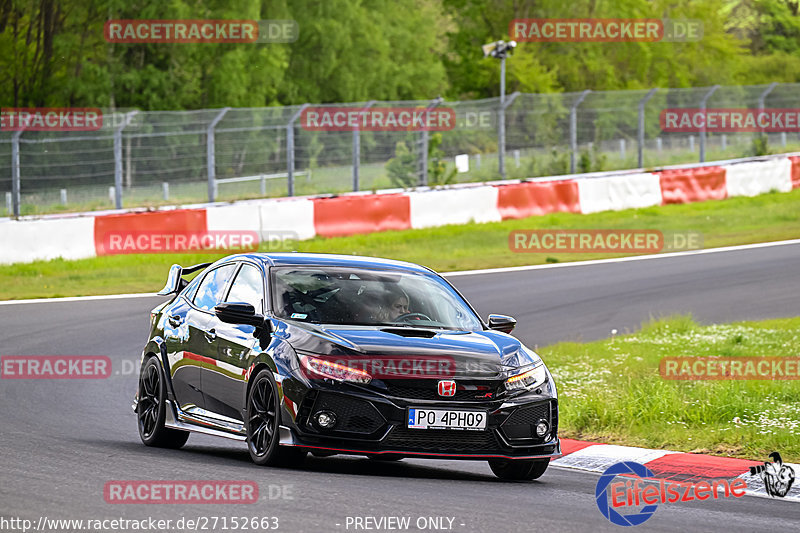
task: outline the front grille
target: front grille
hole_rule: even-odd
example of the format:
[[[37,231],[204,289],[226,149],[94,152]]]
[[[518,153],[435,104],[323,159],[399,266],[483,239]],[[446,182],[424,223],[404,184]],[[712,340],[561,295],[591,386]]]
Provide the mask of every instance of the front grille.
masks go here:
[[[399,380],[388,381],[387,379],[386,384],[389,395],[401,398],[428,400],[451,401],[487,401],[496,398],[496,386],[492,384],[486,385],[466,385],[457,382],[457,388],[455,396],[445,397],[438,395],[438,380],[430,380],[426,382],[422,382],[407,380],[397,381]],[[491,396],[485,397],[488,392]],[[481,390],[476,388],[481,386]],[[469,389],[464,387],[472,387]]]
[[[519,408],[512,413],[500,427],[506,437],[512,441],[521,441],[540,442],[543,440],[535,435],[535,426],[539,420],[545,419],[551,426],[551,434],[556,428],[557,420],[557,409],[554,402],[550,401],[531,406]],[[556,418],[552,417],[554,412],[556,414]]]
[[[516,410],[506,421],[503,425],[505,426],[516,425],[535,425],[541,418],[549,422],[550,420],[550,402],[544,403],[529,407],[524,407]]]
[[[378,411],[370,402],[341,395],[322,392],[317,398],[311,411],[312,415],[323,410],[333,412],[336,416],[337,422],[332,431],[339,432],[370,434],[376,431],[386,422]]]
[[[558,413],[558,402],[555,400],[550,402],[551,406],[551,430],[555,436],[557,434],[559,418]]]
[[[498,442],[491,431],[436,430],[411,429],[401,426],[395,426],[389,434],[381,443],[382,447],[401,450],[438,453],[459,453],[498,452]]]

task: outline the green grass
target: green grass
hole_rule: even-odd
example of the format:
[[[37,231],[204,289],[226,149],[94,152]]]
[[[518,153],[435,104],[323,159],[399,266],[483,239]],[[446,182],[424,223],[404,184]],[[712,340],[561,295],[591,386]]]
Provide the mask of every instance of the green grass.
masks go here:
[[[659,359],[669,356],[800,356],[800,317],[765,321],[706,326],[697,325],[688,315],[654,321],[644,325],[638,333],[590,343],[560,343],[539,351],[553,374],[559,390],[561,436],[619,444],[765,460],[770,452],[779,451],[786,462],[800,462],[800,382],[796,380],[676,381],[662,379],[659,374]]]
[[[509,231],[519,229],[653,229],[664,231],[692,231],[703,233],[703,244],[705,248],[796,238],[800,238],[800,188],[788,193],[771,193],[752,198],[740,198],[691,204],[662,206],[586,215],[563,213],[493,223],[454,225],[418,230],[395,231],[328,239],[320,238],[292,243],[284,247],[270,246],[270,251],[324,252],[378,256],[420,263],[441,271],[487,268],[617,257],[621,254],[562,254],[516,253],[508,250]],[[0,266],[0,299],[14,299],[158,291],[163,286],[169,266],[173,263],[187,265],[218,259],[220,254],[167,254],[163,255],[122,255],[70,261],[58,260]]]

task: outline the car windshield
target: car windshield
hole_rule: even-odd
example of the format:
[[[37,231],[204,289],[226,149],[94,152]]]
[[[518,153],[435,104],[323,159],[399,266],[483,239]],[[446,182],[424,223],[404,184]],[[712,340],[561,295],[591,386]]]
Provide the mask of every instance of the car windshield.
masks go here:
[[[442,279],[436,275],[401,271],[338,267],[281,267],[273,269],[272,282],[275,314],[279,317],[315,323],[353,325],[374,325],[452,329],[473,331],[482,329],[482,323],[462,298]]]

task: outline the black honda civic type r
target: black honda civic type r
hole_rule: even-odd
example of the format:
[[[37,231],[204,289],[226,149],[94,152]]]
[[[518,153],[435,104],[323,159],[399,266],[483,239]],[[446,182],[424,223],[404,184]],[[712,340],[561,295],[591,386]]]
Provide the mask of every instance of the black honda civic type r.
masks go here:
[[[493,472],[502,479],[525,480],[541,477],[552,458],[560,456],[557,395],[552,376],[539,356],[509,334],[517,322],[507,316],[490,314],[486,325],[457,290],[434,271],[411,263],[365,257],[294,253],[280,254],[251,253],[229,256],[216,262],[185,268],[173,264],[161,295],[172,298],[152,311],[150,337],[143,351],[138,390],[133,404],[141,440],[148,446],[181,448],[192,431],[246,442],[252,460],[259,465],[291,466],[299,464],[309,452],[318,456],[349,454],[391,461],[408,457],[487,460]]]

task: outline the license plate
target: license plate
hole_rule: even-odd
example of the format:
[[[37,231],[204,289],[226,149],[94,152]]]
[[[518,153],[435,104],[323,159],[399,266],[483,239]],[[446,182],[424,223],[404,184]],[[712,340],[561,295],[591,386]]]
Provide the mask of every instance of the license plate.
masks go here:
[[[469,411],[442,409],[408,408],[407,427],[414,429],[447,429],[470,430],[485,430],[487,421],[487,413],[480,411]]]

